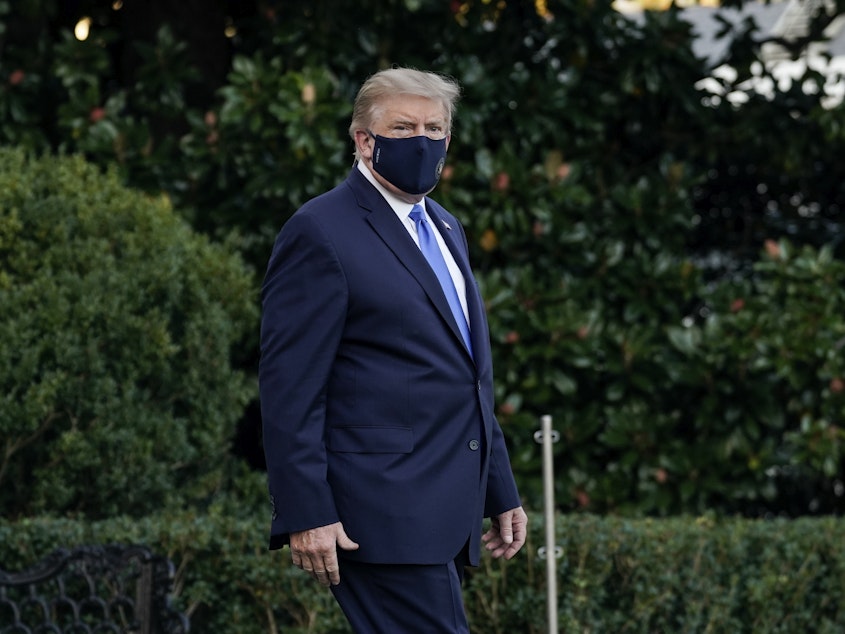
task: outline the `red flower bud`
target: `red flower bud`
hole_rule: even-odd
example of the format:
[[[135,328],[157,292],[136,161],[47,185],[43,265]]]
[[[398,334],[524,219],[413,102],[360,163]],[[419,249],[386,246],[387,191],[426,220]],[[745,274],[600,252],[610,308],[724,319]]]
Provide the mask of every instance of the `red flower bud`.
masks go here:
[[[571,165],[568,163],[563,163],[557,167],[556,174],[557,178],[562,181],[566,179],[569,175],[571,171]]]
[[[775,259],[779,259],[782,255],[780,246],[775,240],[767,239],[764,243],[764,247],[767,254],[770,258]]]
[[[493,183],[493,189],[497,191],[505,191],[509,188],[510,182],[510,176],[505,172],[499,172],[496,176]]]
[[[95,107],[90,111],[89,118],[92,123],[96,123],[103,119],[106,115],[105,109],[101,107]]]

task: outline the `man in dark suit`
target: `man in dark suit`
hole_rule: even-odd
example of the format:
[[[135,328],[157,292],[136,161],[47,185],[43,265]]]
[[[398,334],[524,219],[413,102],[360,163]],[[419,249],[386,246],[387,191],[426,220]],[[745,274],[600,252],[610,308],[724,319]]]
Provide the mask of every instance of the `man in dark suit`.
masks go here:
[[[343,184],[305,204],[282,228],[270,258],[263,288],[260,381],[264,442],[273,511],[270,546],[290,545],[293,563],[330,588],[357,633],[469,632],[460,591],[464,565],[477,565],[482,541],[494,557],[512,558],[524,543],[527,519],[519,500],[501,429],[495,417],[489,336],[482,300],[470,268],[466,237],[459,221],[426,195],[435,188],[444,164],[459,87],[452,80],[433,73],[400,68],[378,72],[364,83],[356,98],[350,130],[357,162]],[[482,535],[482,518],[491,517],[491,528]]]

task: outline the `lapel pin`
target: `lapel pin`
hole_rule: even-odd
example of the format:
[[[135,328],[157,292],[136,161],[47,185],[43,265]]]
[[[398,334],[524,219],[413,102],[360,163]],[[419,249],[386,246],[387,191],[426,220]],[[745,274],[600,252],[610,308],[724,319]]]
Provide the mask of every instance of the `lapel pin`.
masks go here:
[[[446,229],[451,231],[452,228],[451,227],[445,220],[441,220]]]

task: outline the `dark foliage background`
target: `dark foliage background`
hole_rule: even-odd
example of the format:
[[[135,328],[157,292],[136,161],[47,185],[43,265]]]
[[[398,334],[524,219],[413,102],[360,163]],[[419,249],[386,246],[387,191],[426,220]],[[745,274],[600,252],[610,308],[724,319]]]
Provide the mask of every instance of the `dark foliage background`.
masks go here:
[[[841,207],[845,194],[843,109],[822,107],[822,93],[802,93],[803,80],[763,97],[742,82],[769,72],[756,63],[764,35],[750,25],[733,29],[725,59],[708,62],[692,53],[693,31],[678,8],[633,19],[614,11],[607,0],[485,1],[396,0],[277,2],[91,0],[0,2],[0,142],[36,153],[78,153],[141,192],[165,196],[193,227],[243,257],[259,282],[274,234],[298,205],[344,178],[353,155],[346,133],[352,98],[364,77],[388,65],[411,65],[453,75],[464,87],[446,172],[435,196],[464,221],[489,311],[496,366],[499,413],[528,506],[540,506],[539,451],[532,439],[539,415],[551,414],[563,440],[556,447],[556,493],[560,509],[643,515],[713,512],[751,515],[841,513],[845,504],[843,450],[845,307]],[[261,472],[260,428],[254,394],[223,442],[228,460]],[[737,69],[737,80],[720,84],[725,93],[745,93],[744,105],[704,92],[699,83],[722,61]],[[252,374],[256,365],[257,322],[230,355],[234,367]],[[71,32],[82,16],[90,16],[90,35],[81,42]],[[813,22],[817,31],[843,10],[841,1]]]

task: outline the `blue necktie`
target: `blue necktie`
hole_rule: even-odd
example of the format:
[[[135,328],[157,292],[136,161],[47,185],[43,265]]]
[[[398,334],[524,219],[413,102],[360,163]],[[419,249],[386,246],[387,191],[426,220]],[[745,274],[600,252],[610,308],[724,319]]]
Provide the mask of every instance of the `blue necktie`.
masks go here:
[[[426,220],[423,208],[417,204],[413,208],[409,215],[411,219],[415,222],[421,250],[438,279],[448,302],[468,350],[472,357],[472,349],[468,324],[459,299],[457,291],[439,246],[431,228]]]

